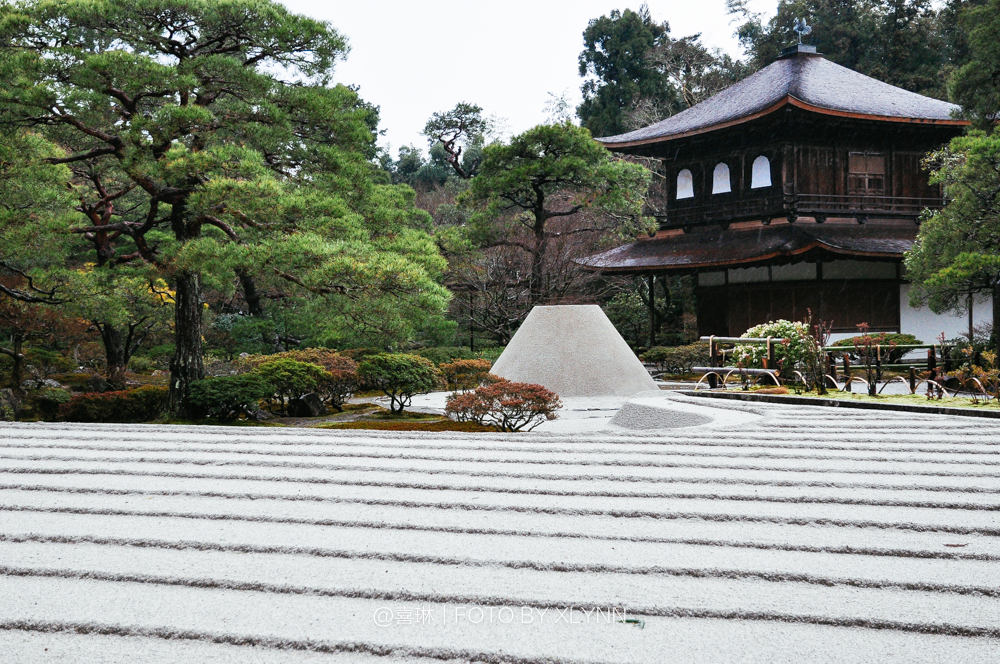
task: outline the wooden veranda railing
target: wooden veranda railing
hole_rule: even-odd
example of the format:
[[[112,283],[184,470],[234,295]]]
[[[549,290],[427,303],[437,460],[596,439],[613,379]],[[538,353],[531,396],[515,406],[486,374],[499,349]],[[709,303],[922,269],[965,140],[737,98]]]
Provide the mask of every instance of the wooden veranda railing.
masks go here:
[[[765,196],[742,196],[731,198],[721,198],[708,204],[694,205],[672,202],[665,206],[665,212],[657,216],[662,228],[681,227],[709,223],[726,223],[756,220],[767,222],[775,218],[786,218],[793,221],[801,216],[811,217],[821,222],[830,217],[857,218],[860,222],[871,216],[916,219],[926,209],[940,209],[944,204],[944,199],[888,196],[811,194],[772,194]]]

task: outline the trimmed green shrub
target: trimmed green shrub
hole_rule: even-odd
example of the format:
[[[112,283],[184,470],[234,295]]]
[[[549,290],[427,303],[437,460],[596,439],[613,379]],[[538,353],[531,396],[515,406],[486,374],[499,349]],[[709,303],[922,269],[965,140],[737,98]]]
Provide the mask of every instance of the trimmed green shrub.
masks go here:
[[[359,363],[364,359],[370,356],[382,354],[386,351],[383,350],[370,348],[355,348],[351,349],[347,349],[340,351],[340,354],[353,360]]]
[[[238,370],[243,373],[256,371],[259,367],[281,360],[290,360],[315,365],[323,369],[325,373],[317,381],[313,388],[327,406],[341,412],[345,401],[350,398],[358,388],[357,363],[351,358],[332,350],[323,348],[306,348],[268,355],[253,355],[241,358],[238,363]]]
[[[72,397],[70,401],[59,408],[59,420],[75,422],[116,423],[134,423],[151,421],[161,416],[167,408],[169,388],[159,386],[145,386],[130,390],[100,393],[90,393]]]
[[[358,389],[359,381],[357,370],[357,364],[349,358],[341,357],[340,369],[330,369],[326,371],[324,376],[317,385],[317,392],[326,405],[340,412],[343,410],[343,405],[354,393]]]
[[[454,362],[458,360],[469,360],[476,359],[476,354],[472,352],[470,348],[466,347],[435,347],[431,348],[426,348],[415,352],[415,354],[428,359],[436,365]]]
[[[257,412],[260,401],[270,398],[274,392],[274,386],[257,373],[253,372],[246,374],[213,378],[193,382],[190,387],[189,400],[192,406],[205,416],[225,421],[250,416]]]
[[[489,360],[480,359],[472,360],[458,360],[454,362],[441,364],[438,368],[447,385],[447,389],[454,391],[468,391],[490,382],[492,376],[490,372],[492,364]]]
[[[515,382],[501,379],[490,385],[479,387],[475,391],[452,395],[446,402],[446,414],[460,422],[474,422],[486,426],[495,426],[504,432],[515,432],[526,428],[530,431],[546,420],[556,419],[555,411],[562,405],[557,395],[541,385]]]
[[[317,365],[328,371],[356,367],[354,360],[333,350],[322,348],[306,348],[265,355],[250,355],[240,358],[237,364],[240,371],[245,372],[250,371],[265,364],[280,360],[292,360]]]
[[[440,383],[439,372],[428,359],[416,355],[406,354],[387,354],[372,355],[358,365],[358,377],[367,384],[382,391],[390,398],[390,409],[393,414],[400,414],[411,402],[412,396],[434,390]]]
[[[884,337],[884,345],[922,345],[924,342],[918,339],[914,335],[908,334],[887,333]],[[890,350],[884,349],[883,364],[898,364],[904,356],[913,349],[896,349],[894,348]],[[838,347],[851,347],[855,345],[855,337],[851,337],[831,344],[831,346]],[[859,354],[855,351],[848,351],[851,360],[855,362],[859,362]]]
[[[54,420],[58,415],[59,408],[62,404],[67,403],[72,400],[72,395],[66,390],[59,388],[44,388],[31,395],[31,400],[39,416],[45,420]]]
[[[278,359],[261,365],[253,372],[274,388],[272,394],[268,397],[269,409],[272,413],[286,415],[289,401],[307,393],[315,392],[319,384],[325,377],[326,372],[321,367],[314,364],[288,359]]]
[[[707,366],[709,359],[709,345],[705,341],[683,346],[672,347],[660,346],[649,349],[642,357],[643,361],[653,365],[656,371],[668,374],[680,374],[691,373],[694,366]]]

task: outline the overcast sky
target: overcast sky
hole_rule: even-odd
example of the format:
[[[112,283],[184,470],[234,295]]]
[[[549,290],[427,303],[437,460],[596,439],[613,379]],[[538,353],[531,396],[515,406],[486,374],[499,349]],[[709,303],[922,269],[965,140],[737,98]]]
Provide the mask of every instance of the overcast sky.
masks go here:
[[[290,10],[328,21],[348,38],[352,49],[346,61],[337,65],[337,82],[360,85],[360,96],[381,108],[382,145],[391,144],[393,156],[401,145],[413,144],[426,149],[426,140],[419,134],[432,112],[448,110],[461,100],[481,105],[486,113],[507,119],[510,132],[518,133],[544,121],[548,93],[568,91],[575,106],[581,96],[577,59],[582,47],[582,33],[589,21],[615,9],[638,8],[642,1],[584,0],[284,0]],[[726,15],[725,0],[649,0],[653,20],[667,20],[675,37],[701,32],[703,42],[736,56],[741,55],[730,16]],[[778,0],[750,0],[755,11],[773,12]]]

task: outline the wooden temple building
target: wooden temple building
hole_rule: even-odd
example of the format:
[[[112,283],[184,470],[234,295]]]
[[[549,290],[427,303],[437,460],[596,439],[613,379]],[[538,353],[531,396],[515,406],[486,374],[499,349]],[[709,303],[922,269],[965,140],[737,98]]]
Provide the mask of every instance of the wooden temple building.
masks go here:
[[[659,159],[665,179],[650,197],[660,225],[657,234],[585,259],[586,265],[604,272],[656,276],[695,275],[699,335],[738,336],[754,325],[778,319],[803,320],[811,309],[814,319],[832,322],[835,339],[853,335],[858,323],[867,322],[873,331],[910,333],[929,343],[943,332],[951,339],[968,329],[967,319],[909,307],[902,258],[915,240],[922,211],[943,206],[942,193],[920,166],[923,156],[963,132],[967,122],[956,118],[957,106],[891,86],[828,61],[809,45],[791,46],[771,65],[687,110],[638,131],[597,139],[611,151]],[[974,308],[976,323],[992,320],[992,306],[981,300]]]

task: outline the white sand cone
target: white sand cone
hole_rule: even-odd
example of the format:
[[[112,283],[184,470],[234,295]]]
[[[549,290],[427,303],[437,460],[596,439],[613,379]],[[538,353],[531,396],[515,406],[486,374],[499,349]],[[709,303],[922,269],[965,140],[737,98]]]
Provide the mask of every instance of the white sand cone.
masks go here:
[[[657,389],[657,385],[599,306],[595,305],[535,306],[493,367],[492,373],[513,381],[540,384],[562,397],[580,397],[631,396],[639,392]]]

